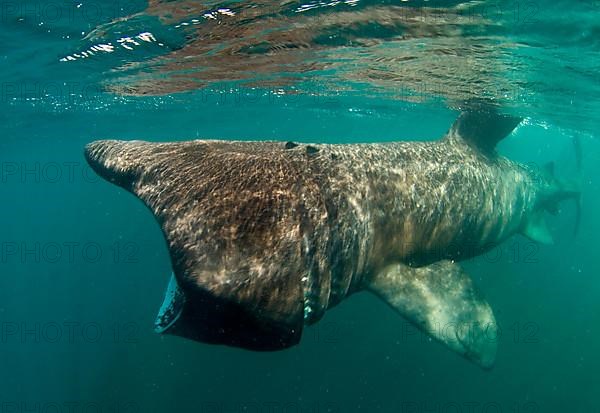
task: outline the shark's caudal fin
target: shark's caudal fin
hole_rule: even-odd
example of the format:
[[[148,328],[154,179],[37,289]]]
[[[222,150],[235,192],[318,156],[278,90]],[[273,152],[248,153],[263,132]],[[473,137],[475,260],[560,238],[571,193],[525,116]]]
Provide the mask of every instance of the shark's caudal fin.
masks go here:
[[[441,261],[424,267],[415,268],[402,264],[395,264],[388,267],[373,278],[368,286],[369,290],[375,293],[399,313],[422,330],[455,351],[485,368],[490,368],[494,363],[496,352],[497,328],[494,316],[490,306],[480,295],[471,280],[456,263],[448,261]]]
[[[579,183],[575,180],[564,179],[555,176],[554,162],[549,162],[542,168],[540,176],[540,183],[543,188],[540,198],[539,207],[532,211],[527,219],[521,232],[526,236],[532,240],[544,244],[553,244],[553,239],[551,233],[547,226],[545,214],[547,212],[555,216],[559,211],[559,204],[564,201],[571,200],[575,202],[576,214],[574,228],[574,235],[576,235],[579,229],[581,214],[581,193],[579,187]]]
[[[462,140],[474,147],[485,153],[493,153],[498,142],[510,134],[521,122],[522,118],[515,117],[498,113],[497,109],[490,107],[480,107],[480,108],[462,112],[452,126],[447,135],[448,139]]]

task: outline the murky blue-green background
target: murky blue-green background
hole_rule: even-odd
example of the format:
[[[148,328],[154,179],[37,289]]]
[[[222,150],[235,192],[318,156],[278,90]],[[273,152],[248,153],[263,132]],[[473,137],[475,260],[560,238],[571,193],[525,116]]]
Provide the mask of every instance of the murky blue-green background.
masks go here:
[[[549,221],[556,244],[543,247],[517,236],[491,253],[463,264],[494,308],[501,331],[496,365],[492,371],[482,370],[417,332],[383,303],[366,293],[352,296],[306,332],[300,346],[278,353],[256,353],[154,335],[152,324],[171,270],[166,246],[151,213],[130,194],[97,178],[85,164],[82,147],[96,138],[178,140],[194,138],[275,139],[325,143],[439,138],[451,125],[466,94],[455,95],[456,86],[478,83],[467,70],[462,77],[455,66],[448,68],[447,78],[436,79],[436,92],[416,101],[390,96],[390,84],[376,86],[368,81],[342,84],[336,75],[348,70],[346,66],[298,73],[303,80],[295,85],[257,86],[238,84],[238,79],[147,96],[122,95],[109,90],[114,82],[134,85],[137,80],[121,76],[131,70],[149,74],[152,86],[152,64],[138,68],[131,62],[147,62],[161,54],[155,44],[63,63],[59,59],[103,42],[149,30],[172,51],[199,39],[174,29],[174,24],[129,19],[91,38],[85,38],[96,26],[143,11],[145,2],[1,2],[0,224],[0,412],[139,411],[264,412],[600,412],[600,355],[600,261],[598,257],[600,145],[597,139],[599,108],[598,37],[600,30],[600,5],[596,2],[513,2],[499,13],[484,16],[491,25],[467,30],[465,21],[446,21],[445,28],[419,40],[413,24],[412,43],[392,42],[393,36],[376,36],[380,48],[394,43],[397,52],[419,58],[431,40],[442,46],[446,35],[484,44],[516,44],[520,47],[503,49],[500,60],[511,63],[481,83],[502,79],[519,90],[499,103],[528,119],[498,149],[509,158],[538,165],[555,160],[558,176],[579,176],[583,190],[581,231],[573,237],[574,206],[567,204]],[[340,10],[358,14],[370,6],[463,7],[460,2],[342,4]],[[368,50],[369,45],[335,45],[309,58],[316,60]],[[388,68],[399,75],[403,92],[420,80],[402,78],[402,63]],[[576,169],[573,138],[577,136],[582,144],[582,171]],[[461,60],[467,67],[488,61],[486,56],[471,57],[469,48]],[[514,21],[514,10],[526,10],[528,18]]]

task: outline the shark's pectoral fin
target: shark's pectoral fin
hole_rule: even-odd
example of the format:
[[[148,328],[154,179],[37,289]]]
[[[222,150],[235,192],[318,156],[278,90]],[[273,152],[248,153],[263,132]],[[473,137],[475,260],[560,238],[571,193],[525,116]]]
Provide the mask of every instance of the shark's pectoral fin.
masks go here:
[[[455,263],[448,261],[441,261],[428,266],[415,268],[402,264],[395,264],[386,268],[375,276],[370,282],[368,289],[385,301],[398,312],[426,333],[443,343],[455,351],[485,368],[490,368],[494,363],[496,352],[497,326],[490,306],[480,295],[468,275]]]
[[[538,242],[542,244],[549,245],[553,244],[553,238],[551,233],[547,225],[544,214],[544,210],[539,210],[532,213],[528,218],[524,227],[522,231],[523,235],[534,241]]]

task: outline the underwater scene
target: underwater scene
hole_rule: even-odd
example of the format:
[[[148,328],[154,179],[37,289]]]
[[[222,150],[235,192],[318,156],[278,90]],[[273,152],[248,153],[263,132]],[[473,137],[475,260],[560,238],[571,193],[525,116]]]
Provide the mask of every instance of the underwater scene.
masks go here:
[[[0,0],[0,413],[196,412],[207,413],[524,413],[553,412],[600,413],[600,237],[600,141],[600,1],[476,0]]]

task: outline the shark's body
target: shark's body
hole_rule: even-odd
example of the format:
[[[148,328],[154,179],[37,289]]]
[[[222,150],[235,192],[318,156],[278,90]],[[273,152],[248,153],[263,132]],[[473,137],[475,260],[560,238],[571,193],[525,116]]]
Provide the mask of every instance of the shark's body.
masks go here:
[[[496,154],[493,146],[519,123],[511,117],[464,114],[441,141],[343,145],[312,145],[278,142],[197,141],[166,143],[98,141],[86,146],[86,157],[97,173],[133,192],[149,206],[162,228],[170,250],[174,276],[157,321],[157,330],[198,340],[261,350],[283,349],[299,342],[303,326],[318,321],[326,311],[352,293],[365,289],[374,292],[415,324],[456,351],[486,367],[494,363],[496,326],[491,309],[455,262],[477,255],[519,232],[541,241],[550,240],[541,216],[548,204],[574,195],[558,186],[551,176],[510,161]]]

